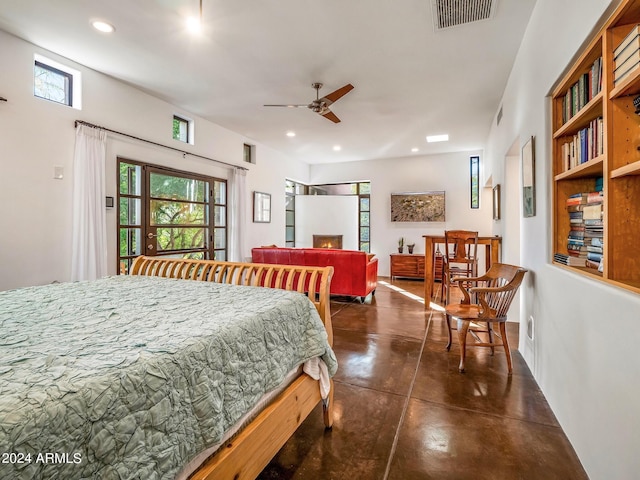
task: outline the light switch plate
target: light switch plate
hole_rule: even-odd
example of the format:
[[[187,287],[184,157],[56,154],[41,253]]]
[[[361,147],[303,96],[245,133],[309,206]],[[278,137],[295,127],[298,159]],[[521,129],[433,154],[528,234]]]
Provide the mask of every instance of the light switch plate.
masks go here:
[[[54,166],[54,179],[59,179],[59,180],[63,179],[64,175],[64,167],[60,166]]]

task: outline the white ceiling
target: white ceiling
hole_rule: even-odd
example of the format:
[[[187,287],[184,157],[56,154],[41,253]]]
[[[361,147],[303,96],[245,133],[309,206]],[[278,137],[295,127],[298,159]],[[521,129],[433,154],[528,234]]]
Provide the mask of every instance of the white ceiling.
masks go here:
[[[198,36],[186,32],[185,17],[198,14],[200,0],[0,0],[0,28],[46,49],[135,86],[199,116],[310,164],[393,157],[481,149],[499,107],[499,102],[535,0],[498,0],[494,16],[490,19],[435,31],[430,0],[203,0],[204,31]],[[335,124],[305,108],[266,108],[263,104],[308,103],[315,98],[312,82],[323,82],[321,97],[350,82],[355,88],[330,108],[343,122]],[[111,36],[99,33],[89,25],[92,19],[105,19],[117,28]],[[450,142],[427,145],[425,135],[449,133]],[[296,132],[294,139],[284,135],[289,129]],[[341,145],[341,152],[333,151],[333,145]]]

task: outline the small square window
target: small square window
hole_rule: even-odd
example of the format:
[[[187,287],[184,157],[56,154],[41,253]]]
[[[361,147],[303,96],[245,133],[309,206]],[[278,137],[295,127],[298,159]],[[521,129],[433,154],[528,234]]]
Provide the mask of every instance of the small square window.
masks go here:
[[[48,100],[78,109],[81,109],[81,100],[80,96],[81,84],[81,76],[80,72],[36,54],[34,57],[34,96]]]
[[[187,143],[189,143],[190,133],[190,121],[181,117],[174,115],[173,120],[173,139]]]
[[[244,144],[243,149],[243,158],[245,162],[255,164],[255,146],[248,144]]]

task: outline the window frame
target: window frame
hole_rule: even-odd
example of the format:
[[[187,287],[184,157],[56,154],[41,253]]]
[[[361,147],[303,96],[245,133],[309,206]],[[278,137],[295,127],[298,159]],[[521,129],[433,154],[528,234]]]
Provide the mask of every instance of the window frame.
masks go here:
[[[470,209],[480,209],[480,158],[478,155],[470,156]],[[474,165],[475,167],[475,173],[474,170]]]
[[[174,140],[179,141],[184,143],[193,144],[193,121],[183,116],[174,113],[172,123],[172,137]],[[186,134],[184,141],[179,134],[176,138],[176,120],[180,125],[183,124],[186,126]],[[178,128],[178,133],[180,130]]]
[[[40,55],[34,53],[33,72],[33,93],[34,97],[40,99],[52,102],[56,104],[65,106],[81,110],[81,72],[79,71]],[[36,68],[39,68],[64,78],[65,86],[65,101],[59,101],[55,99],[44,96],[38,95],[36,91]]]
[[[256,163],[255,154],[255,146],[244,142],[243,147],[243,159],[245,163],[255,164]]]

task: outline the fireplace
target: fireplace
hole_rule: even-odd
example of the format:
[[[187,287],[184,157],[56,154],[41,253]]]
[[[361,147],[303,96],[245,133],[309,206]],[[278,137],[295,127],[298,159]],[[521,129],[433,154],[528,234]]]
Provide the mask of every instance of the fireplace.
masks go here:
[[[342,241],[343,235],[313,235],[313,248],[325,248],[342,249]]]

